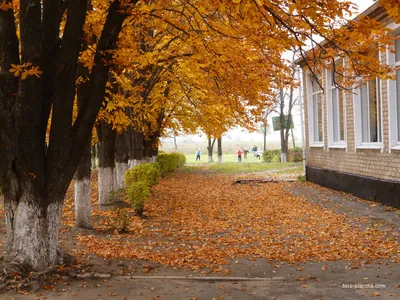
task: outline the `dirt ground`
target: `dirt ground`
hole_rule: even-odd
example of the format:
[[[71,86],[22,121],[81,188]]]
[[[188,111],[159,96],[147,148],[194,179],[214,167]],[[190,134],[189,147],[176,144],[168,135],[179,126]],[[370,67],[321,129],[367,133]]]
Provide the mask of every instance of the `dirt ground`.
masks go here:
[[[185,240],[185,225],[178,219],[165,219],[158,209],[159,201],[169,201],[171,212],[175,218],[185,214],[195,219],[195,214],[178,199],[178,185],[170,184],[170,191],[161,183],[155,192],[153,203],[148,206],[150,216],[141,230],[133,229],[134,235],[129,237],[129,243],[121,242],[119,251],[125,247],[127,251],[137,251],[136,258],[125,259],[114,253],[107,253],[107,259],[101,249],[112,236],[112,232],[93,230],[79,230],[65,225],[61,230],[61,244],[79,260],[79,274],[70,273],[55,285],[27,294],[23,290],[13,291],[0,295],[0,299],[194,299],[358,299],[373,297],[380,299],[400,299],[400,248],[386,249],[400,242],[400,215],[398,210],[383,206],[342,193],[323,188],[309,183],[287,182],[279,184],[284,197],[274,197],[273,184],[260,184],[243,187],[227,186],[226,182],[232,181],[232,177],[225,177],[219,183],[222,195],[227,197],[236,193],[241,200],[240,205],[247,202],[249,207],[245,214],[260,221],[258,211],[269,205],[265,199],[257,199],[252,204],[253,190],[259,195],[265,194],[272,207],[284,210],[297,203],[304,206],[316,208],[317,219],[307,226],[311,219],[306,219],[304,210],[297,217],[301,231],[291,231],[287,239],[295,241],[300,232],[320,227],[328,220],[325,215],[340,219],[343,229],[339,229],[338,234],[350,235],[354,232],[355,237],[347,237],[350,241],[362,241],[361,253],[367,253],[359,259],[352,259],[345,249],[337,249],[337,259],[326,260],[330,252],[318,247],[316,251],[321,251],[320,260],[316,254],[309,257],[299,250],[293,260],[288,259],[290,251],[284,252],[287,244],[283,243],[274,249],[283,253],[269,252],[252,240],[240,247],[240,237],[245,239],[248,235],[230,236],[229,226],[238,226],[237,220],[229,220],[235,214],[226,210],[224,215],[215,216],[213,211],[207,216],[195,199],[199,198],[195,187],[186,191],[186,197],[196,210],[203,213],[198,230],[203,245],[216,244],[210,255],[215,255],[215,263],[202,252],[197,252],[201,258],[194,258],[190,263],[180,262],[175,265],[169,263],[172,252],[177,251],[181,256],[190,253],[191,248],[199,245],[190,239]],[[212,200],[219,197],[218,191],[211,187],[205,190],[204,205],[212,206]],[[86,251],[85,245],[76,236],[92,237],[101,239],[93,246],[99,248]],[[272,231],[263,230],[261,235],[254,226],[249,232],[254,232],[255,236],[267,240]],[[315,240],[315,244],[331,240],[333,244],[343,237],[329,236],[321,240]],[[162,232],[168,232],[168,239],[173,239],[164,252],[160,247],[165,245],[166,235],[158,236]],[[202,232],[208,223],[211,227],[222,226],[210,234]],[[4,223],[2,220],[0,240],[4,243],[5,236]],[[275,220],[266,209],[269,219],[264,222],[280,222],[279,217]],[[253,224],[244,216],[239,217],[250,228]],[[143,251],[127,249],[133,245],[143,247]],[[377,238],[360,236],[366,232],[371,235],[376,234]],[[210,174],[200,174],[200,180],[206,180]],[[213,268],[226,259],[217,272]],[[196,264],[205,264],[205,268],[195,269]],[[240,203],[228,202],[227,207],[236,206]],[[296,215],[289,215],[292,222],[296,223]],[[358,245],[349,245],[349,249],[354,251]],[[194,181],[190,174],[186,174],[186,179]],[[173,179],[181,180],[182,174]],[[386,244],[386,237],[393,241]],[[322,225],[317,225],[319,216]],[[169,199],[162,198],[169,193]],[[300,262],[295,260],[306,257]],[[279,261],[274,257],[283,257]],[[228,240],[233,243],[225,245]]]

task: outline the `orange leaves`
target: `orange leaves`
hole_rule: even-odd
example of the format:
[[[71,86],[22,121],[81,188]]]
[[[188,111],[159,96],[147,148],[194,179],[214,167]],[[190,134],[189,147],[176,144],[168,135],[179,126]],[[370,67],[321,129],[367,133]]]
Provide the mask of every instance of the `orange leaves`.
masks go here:
[[[380,0],[379,3],[379,5],[385,8],[389,15],[389,16],[393,18],[396,23],[399,23],[400,21],[400,2],[397,0]]]
[[[390,231],[381,231],[375,228],[361,228],[353,224],[343,216],[309,202],[303,198],[294,196],[287,191],[284,185],[275,183],[256,185],[232,185],[232,177],[223,175],[175,174],[153,187],[153,194],[145,208],[146,214],[149,218],[142,220],[132,217],[129,234],[104,237],[79,235],[78,239],[82,245],[87,247],[89,252],[103,257],[140,259],[157,262],[165,265],[197,269],[206,267],[219,272],[223,270],[221,266],[238,257],[255,258],[293,262],[335,260],[347,259],[352,260],[360,259],[369,260],[389,258],[393,260],[400,260],[399,244],[395,238],[390,237]]]
[[[25,63],[21,65],[19,65],[11,64],[11,69],[8,71],[14,74],[14,76],[19,77],[23,80],[27,78],[29,76],[36,76],[38,79],[42,73],[43,72],[39,70],[39,66],[36,67],[31,64],[33,63]]]

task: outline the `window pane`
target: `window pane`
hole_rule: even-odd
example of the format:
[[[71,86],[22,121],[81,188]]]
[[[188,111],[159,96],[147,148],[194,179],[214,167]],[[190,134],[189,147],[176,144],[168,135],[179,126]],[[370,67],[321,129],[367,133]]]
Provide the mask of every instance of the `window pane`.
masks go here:
[[[396,95],[397,113],[397,119],[398,137],[398,141],[400,141],[400,70],[397,70],[396,73]]]
[[[370,127],[370,142],[378,142],[378,120],[379,122],[378,113],[378,97],[376,79],[374,79],[369,82],[369,121]]]
[[[314,134],[313,140],[314,142],[318,141],[318,106],[317,95],[313,95],[313,136]]]
[[[320,83],[321,84],[320,74],[316,74],[317,78],[318,76],[318,82],[315,78],[311,77],[312,87],[312,92],[314,92],[312,93],[317,92],[321,90]],[[319,81],[320,84],[318,84]]]
[[[323,137],[322,124],[322,95],[320,92],[318,95],[317,93],[318,107],[318,141],[321,142],[323,141]]]
[[[367,84],[363,84],[360,89],[361,91],[361,96],[360,94],[361,102],[361,112],[362,132],[362,142],[369,142],[368,135],[368,109],[367,100],[368,102],[367,96],[368,98],[367,91]]]
[[[342,91],[338,91],[339,97],[339,106],[340,130],[340,141],[344,141],[345,140],[344,127],[345,122],[344,119],[345,118],[344,113],[344,100],[343,93]]]
[[[339,116],[338,115],[338,108],[337,89],[335,88],[331,90],[332,102],[332,110],[333,128],[333,140],[334,142],[338,142],[339,141],[338,132],[339,132],[338,123]]]

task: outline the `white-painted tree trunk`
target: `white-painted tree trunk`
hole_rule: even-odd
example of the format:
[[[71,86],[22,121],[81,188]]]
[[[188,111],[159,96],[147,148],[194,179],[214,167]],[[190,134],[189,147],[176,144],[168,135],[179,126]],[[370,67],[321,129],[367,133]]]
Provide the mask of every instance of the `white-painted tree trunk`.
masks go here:
[[[20,198],[18,203],[5,200],[7,231],[7,246],[8,260],[27,265],[36,270],[44,269],[48,266],[60,263],[60,257],[58,245],[58,231],[62,206],[62,201],[54,202],[48,205],[47,208],[41,208],[38,203],[38,199],[33,199],[33,195],[27,194],[23,194]]]
[[[91,202],[91,193],[90,178],[84,178],[79,180],[75,180],[75,221],[77,227],[86,228],[92,228]]]
[[[154,163],[155,161],[156,163],[157,155],[153,155],[151,161],[152,162]]]
[[[211,163],[213,162],[213,157],[209,155],[208,158],[208,162]]]
[[[99,167],[98,170],[98,178],[99,200],[99,204],[102,205],[106,205],[113,204],[115,201],[115,197],[114,193],[116,190],[115,169],[110,167],[103,168]]]
[[[124,182],[124,176],[129,167],[128,163],[116,163],[115,171],[116,173],[116,188],[118,189],[122,189],[125,187]]]
[[[286,163],[287,162],[287,158],[286,153],[282,152],[281,152],[281,161],[282,163]]]
[[[218,155],[218,163],[220,163],[221,165],[222,161],[222,155]]]

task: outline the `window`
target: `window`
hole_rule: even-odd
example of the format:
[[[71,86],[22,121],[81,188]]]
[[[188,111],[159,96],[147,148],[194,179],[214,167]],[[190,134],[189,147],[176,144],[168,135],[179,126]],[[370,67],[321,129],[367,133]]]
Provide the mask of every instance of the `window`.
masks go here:
[[[319,144],[323,143],[323,117],[322,110],[323,112],[322,103],[322,96],[323,90],[322,92],[321,86],[322,78],[321,73],[317,74],[317,79],[310,75],[308,76],[309,80],[308,86],[308,90],[311,91],[311,96],[308,100],[309,116],[309,122],[310,140],[311,144]]]
[[[381,108],[380,85],[380,79],[375,78],[362,84],[356,92],[357,96],[355,107],[356,135],[356,146],[360,146],[367,145],[371,143],[382,143],[381,124],[381,119],[380,112]]]
[[[332,70],[328,70],[327,72],[328,108],[328,140],[330,146],[345,146],[345,107],[344,92],[340,90],[335,86],[335,82],[338,83],[338,78],[335,79],[335,75]],[[340,68],[342,64],[342,60],[338,60],[336,63],[336,68]]]
[[[388,88],[389,110],[390,139],[390,144],[391,148],[400,148],[400,70],[396,70],[396,80],[388,80]],[[388,62],[391,66],[395,67],[400,68],[400,40],[396,40],[395,47],[395,53],[391,53],[390,51],[387,51]],[[396,37],[400,38],[400,36]]]

